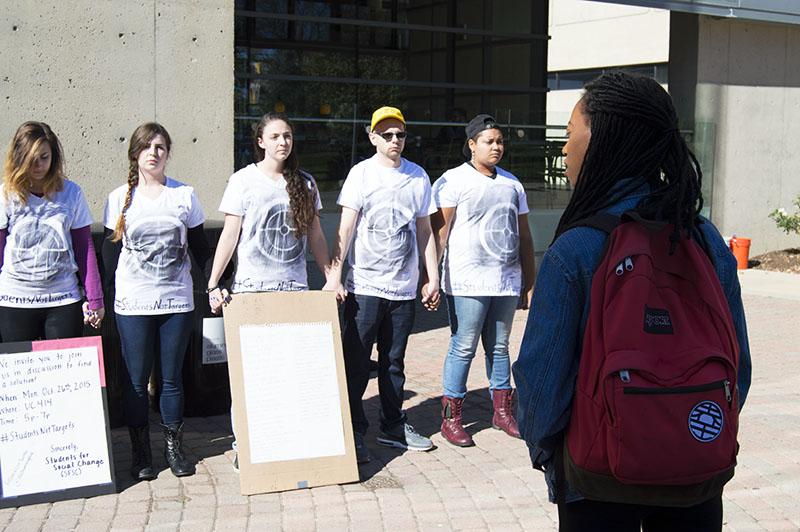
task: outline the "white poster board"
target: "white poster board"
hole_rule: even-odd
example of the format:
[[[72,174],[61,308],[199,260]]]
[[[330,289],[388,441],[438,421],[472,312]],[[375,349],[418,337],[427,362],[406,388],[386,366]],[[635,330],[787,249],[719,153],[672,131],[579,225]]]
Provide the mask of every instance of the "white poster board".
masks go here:
[[[236,294],[224,310],[225,328],[241,492],[246,495],[353,482],[359,480],[350,416],[337,306],[333,292],[301,291]]]
[[[239,329],[243,367],[245,402],[248,412],[254,412],[262,405],[269,405],[270,413],[265,416],[250,415],[248,427],[251,463],[262,463],[345,455],[344,432],[340,405],[332,327],[330,322],[314,323],[277,323],[261,325],[241,325]],[[264,346],[270,346],[268,355],[264,357]]]
[[[0,507],[17,506],[39,502],[89,496],[114,491],[113,464],[105,403],[104,372],[100,337],[92,337],[50,341],[0,344]]]

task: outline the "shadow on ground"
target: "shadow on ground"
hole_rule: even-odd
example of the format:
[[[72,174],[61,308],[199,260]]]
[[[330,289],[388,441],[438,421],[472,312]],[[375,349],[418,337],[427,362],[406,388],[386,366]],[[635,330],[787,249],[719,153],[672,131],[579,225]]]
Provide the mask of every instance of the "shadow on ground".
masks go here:
[[[188,458],[196,463],[206,458],[221,455],[230,450],[233,439],[229,415],[185,418],[184,449]],[[408,451],[382,446],[375,441],[380,429],[380,400],[378,396],[372,396],[363,402],[370,424],[366,439],[371,458],[370,463],[359,465],[360,481],[371,489],[398,487],[398,481],[385,471],[386,465]],[[488,388],[469,391],[465,400],[463,418],[466,430],[472,435],[491,427],[492,405]],[[419,404],[410,407],[406,410],[408,421],[423,436],[430,437],[440,431],[441,419],[441,397],[427,398]],[[129,470],[131,463],[130,445],[127,427],[112,429],[113,449],[117,492],[124,491],[137,483],[130,477]],[[159,425],[160,417],[158,413],[151,413],[151,443],[153,454],[153,466],[160,475],[168,469],[163,452],[163,436]],[[406,401],[417,396],[416,391],[407,389],[405,393]]]
[[[186,418],[183,437],[185,455],[194,463],[198,463],[205,458],[222,455],[231,448],[231,444],[233,440],[229,415]],[[122,492],[138,482],[131,478],[129,470],[131,465],[131,450],[128,430],[125,426],[111,430],[117,492]],[[160,414],[152,413],[150,417],[151,445],[153,457],[153,466],[159,475],[168,469],[164,456],[164,440],[160,425]]]
[[[376,441],[379,431],[380,401],[378,396],[372,396],[363,403],[370,423],[366,439],[371,458],[370,462],[359,466],[360,479],[362,483],[377,483],[377,487],[383,487],[384,479],[375,479],[378,474],[384,472],[385,466],[405,452],[412,452],[380,445]],[[472,435],[491,427],[492,405],[488,387],[469,391],[464,403],[463,420],[466,431]],[[428,437],[440,432],[441,422],[441,396],[427,399],[417,405],[411,407],[406,410],[408,421],[419,434]],[[406,389],[405,400],[416,397],[416,392]]]

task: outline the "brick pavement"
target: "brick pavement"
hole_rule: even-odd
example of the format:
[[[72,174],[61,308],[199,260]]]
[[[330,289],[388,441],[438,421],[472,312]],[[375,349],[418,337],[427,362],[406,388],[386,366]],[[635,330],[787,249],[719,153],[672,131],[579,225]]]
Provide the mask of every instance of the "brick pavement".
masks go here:
[[[422,434],[430,435],[438,448],[429,453],[402,453],[374,444],[374,425],[367,436],[373,461],[361,468],[361,483],[245,497],[239,494],[237,474],[231,470],[230,432],[228,416],[187,419],[186,447],[199,462],[195,476],[176,479],[164,467],[159,438],[153,430],[156,465],[162,469],[156,481],[134,484],[126,479],[130,457],[125,429],[113,430],[119,493],[100,497],[0,510],[0,528],[10,531],[237,530],[439,530],[555,530],[555,507],[548,502],[542,475],[530,467],[524,443],[490,428],[490,406],[482,360],[477,358],[470,378],[465,417],[477,445],[463,450],[444,443],[438,431],[438,402],[441,365],[448,338],[445,312],[422,314],[410,343],[407,361],[407,408],[410,420]],[[800,530],[800,374],[793,363],[800,357],[800,301],[745,294],[754,364],[753,387],[741,419],[740,462],[736,475],[725,490],[725,531]],[[366,395],[370,420],[377,422],[376,384],[372,381]],[[511,345],[517,350],[527,314],[518,311]]]

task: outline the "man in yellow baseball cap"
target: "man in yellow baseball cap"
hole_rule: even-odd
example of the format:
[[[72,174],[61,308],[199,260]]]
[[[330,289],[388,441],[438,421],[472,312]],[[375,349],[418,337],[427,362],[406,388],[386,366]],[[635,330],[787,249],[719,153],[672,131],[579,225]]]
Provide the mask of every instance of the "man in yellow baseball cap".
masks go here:
[[[395,119],[405,125],[405,120],[401,111],[395,107],[383,106],[373,112],[371,121],[370,132],[373,132],[378,124],[384,120],[389,119]]]
[[[377,342],[380,407],[380,430],[376,443],[410,451],[427,451],[433,448],[432,440],[416,432],[408,422],[403,406],[405,381],[404,360],[408,338],[413,328],[415,303],[418,292],[419,262],[421,255],[429,280],[422,288],[422,303],[432,311],[440,300],[436,250],[429,218],[437,209],[433,201],[429,176],[420,166],[401,157],[407,136],[403,114],[395,107],[380,107],[372,115],[368,136],[376,154],[351,168],[337,201],[342,211],[332,257],[330,280],[324,288],[334,291],[344,305],[342,337],[347,384],[357,463],[365,463],[371,459],[364,439],[369,425],[362,401],[369,379],[369,364],[372,348]],[[342,266],[346,256],[350,266],[345,283],[341,284]]]

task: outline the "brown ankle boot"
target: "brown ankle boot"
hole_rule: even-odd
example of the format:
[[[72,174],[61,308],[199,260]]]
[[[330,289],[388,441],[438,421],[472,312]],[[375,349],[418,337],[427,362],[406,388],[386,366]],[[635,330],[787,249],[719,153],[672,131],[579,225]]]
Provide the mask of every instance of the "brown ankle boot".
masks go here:
[[[513,391],[509,389],[500,390],[496,389],[492,391],[494,415],[492,419],[492,426],[496,429],[502,430],[509,435],[515,438],[520,438],[519,430],[514,416],[512,403],[513,403]]]
[[[465,447],[474,446],[474,442],[470,435],[466,432],[462,424],[462,408],[464,399],[443,396],[441,401],[442,407],[442,420],[441,431],[444,438],[450,443],[456,446]]]

